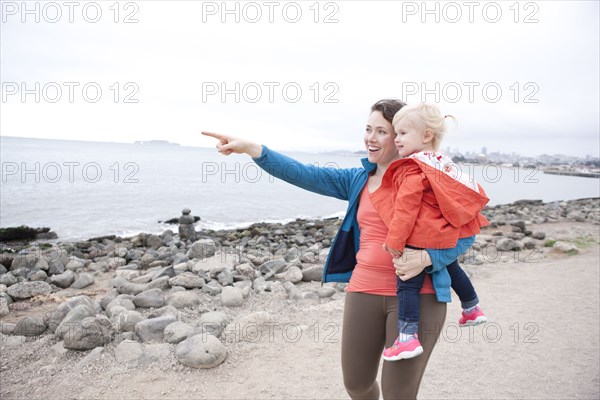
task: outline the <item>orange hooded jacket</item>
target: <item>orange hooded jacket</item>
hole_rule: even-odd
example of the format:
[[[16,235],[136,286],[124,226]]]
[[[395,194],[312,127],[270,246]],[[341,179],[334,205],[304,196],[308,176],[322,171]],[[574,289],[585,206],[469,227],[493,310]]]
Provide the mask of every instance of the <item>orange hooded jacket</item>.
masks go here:
[[[404,158],[393,162],[384,174],[380,188],[371,194],[371,201],[389,230],[385,243],[387,247],[401,251],[408,245],[415,247],[441,249],[455,247],[458,239],[472,236],[480,232],[480,227],[489,225],[488,221],[480,212],[489,201],[482,187],[478,184],[479,193],[435,167],[415,158]]]

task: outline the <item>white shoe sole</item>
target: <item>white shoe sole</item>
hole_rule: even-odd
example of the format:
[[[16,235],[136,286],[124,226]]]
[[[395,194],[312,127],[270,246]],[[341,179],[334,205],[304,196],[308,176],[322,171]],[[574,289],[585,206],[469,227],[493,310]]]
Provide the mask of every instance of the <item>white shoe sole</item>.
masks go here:
[[[413,358],[423,353],[423,349],[421,345],[410,352],[405,352],[398,354],[400,355],[388,357],[389,356],[382,356],[385,361],[395,361],[403,359],[408,359]]]
[[[484,316],[480,316],[473,320],[468,321],[464,324],[459,324],[460,327],[473,326],[485,323],[487,322],[487,318]]]

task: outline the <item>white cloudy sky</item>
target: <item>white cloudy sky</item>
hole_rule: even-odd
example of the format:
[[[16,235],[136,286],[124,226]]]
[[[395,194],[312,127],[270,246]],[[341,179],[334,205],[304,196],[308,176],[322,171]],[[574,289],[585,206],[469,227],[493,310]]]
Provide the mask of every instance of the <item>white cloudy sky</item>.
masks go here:
[[[440,12],[424,15],[422,3],[401,1],[273,2],[228,2],[227,7],[240,13],[223,14],[222,2],[167,1],[105,2],[76,2],[70,23],[70,9],[64,3],[28,2],[29,15],[20,2],[2,1],[0,64],[2,90],[0,133],[9,136],[129,142],[137,140],[163,139],[194,146],[213,146],[212,140],[199,136],[200,130],[210,130],[253,138],[274,148],[313,151],[362,149],[362,134],[371,103],[386,97],[402,98],[410,103],[425,100],[438,103],[444,113],[456,115],[459,127],[446,137],[444,145],[464,151],[494,150],[529,155],[548,154],[599,155],[599,5],[598,1],[473,2],[472,9],[464,2],[427,2],[427,7]],[[221,99],[220,84],[233,91]],[[235,83],[239,83],[239,103],[235,101]],[[139,102],[126,104],[126,95]],[[39,82],[39,103],[34,97]],[[69,98],[69,84],[73,89],[72,103]],[[268,84],[274,89],[271,103]],[[87,101],[82,89],[87,84]],[[96,97],[95,87],[103,91]],[[470,100],[469,85],[474,89]]]

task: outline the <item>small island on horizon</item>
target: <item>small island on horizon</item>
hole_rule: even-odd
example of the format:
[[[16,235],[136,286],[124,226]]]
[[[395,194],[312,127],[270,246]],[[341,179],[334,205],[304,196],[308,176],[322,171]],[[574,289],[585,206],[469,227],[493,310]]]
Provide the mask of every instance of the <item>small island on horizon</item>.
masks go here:
[[[170,142],[165,140],[149,140],[145,141],[135,141],[134,144],[145,145],[171,145],[180,146],[180,144],[174,142]]]

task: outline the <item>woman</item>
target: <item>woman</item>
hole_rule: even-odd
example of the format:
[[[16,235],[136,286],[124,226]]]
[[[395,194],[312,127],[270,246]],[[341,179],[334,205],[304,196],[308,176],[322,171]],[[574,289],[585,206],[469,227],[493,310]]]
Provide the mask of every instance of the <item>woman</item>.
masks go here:
[[[395,114],[405,103],[387,98],[372,105],[363,140],[369,157],[362,160],[363,167],[347,169],[323,168],[303,164],[258,144],[238,138],[207,132],[202,134],[218,139],[217,149],[221,154],[244,153],[250,155],[256,163],[268,173],[297,186],[320,194],[349,201],[345,218],[332,244],[324,269],[323,282],[349,282],[345,302],[342,333],[342,367],[345,387],[351,399],[378,399],[380,391],[376,378],[383,348],[392,345],[398,334],[397,319],[396,274],[402,279],[410,279],[426,269],[428,273],[443,270],[446,265],[456,261],[457,255],[467,250],[474,241],[461,239],[455,249],[435,250],[416,250],[406,253],[401,260],[393,261],[391,255],[382,248],[388,229],[371,204],[369,195],[380,187],[382,178],[389,165],[399,157],[394,141],[395,136],[391,122]],[[421,291],[419,335],[424,352],[422,356],[398,362],[384,362],[382,374],[382,391],[384,399],[397,399],[416,398],[422,377],[445,320],[447,296],[438,294],[437,302],[431,280],[428,275]]]

